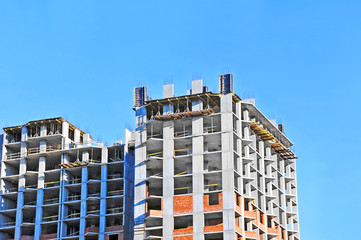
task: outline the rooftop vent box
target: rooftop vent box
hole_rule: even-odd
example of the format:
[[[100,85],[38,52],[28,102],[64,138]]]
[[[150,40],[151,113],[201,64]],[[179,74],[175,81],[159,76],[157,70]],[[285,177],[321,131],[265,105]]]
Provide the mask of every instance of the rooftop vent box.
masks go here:
[[[143,86],[144,87],[138,87],[134,89],[134,105],[135,107],[139,107],[144,105],[146,100],[148,100],[147,93],[147,87]]]
[[[219,92],[223,94],[232,93],[233,91],[233,77],[232,73],[228,74],[225,74],[219,75]]]

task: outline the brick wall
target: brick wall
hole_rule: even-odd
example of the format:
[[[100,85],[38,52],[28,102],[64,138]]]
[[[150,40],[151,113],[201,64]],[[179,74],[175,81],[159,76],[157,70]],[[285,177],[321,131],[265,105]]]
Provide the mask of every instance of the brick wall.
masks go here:
[[[174,215],[188,214],[193,212],[193,195],[183,195],[179,196],[175,196],[173,199],[173,209]]]

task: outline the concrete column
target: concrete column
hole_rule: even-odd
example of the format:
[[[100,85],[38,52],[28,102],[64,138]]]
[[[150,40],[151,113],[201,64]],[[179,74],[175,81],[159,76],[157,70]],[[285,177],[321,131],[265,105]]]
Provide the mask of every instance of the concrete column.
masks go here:
[[[68,177],[65,171],[65,167],[61,169],[60,182],[60,186],[59,199],[60,203],[59,208],[59,214],[58,212],[59,218],[57,236],[59,238],[65,237],[67,232],[67,226],[63,221],[67,215],[67,211],[64,205],[64,203],[67,199],[67,194],[66,190],[64,186],[68,183]],[[70,162],[70,156],[67,154],[62,154],[61,159],[61,164],[68,163]]]
[[[90,134],[84,134],[83,137],[83,145],[86,146],[91,146],[91,142],[92,140]]]
[[[235,222],[234,207],[235,203],[234,194],[234,177],[233,144],[233,131],[232,94],[227,94],[225,95],[221,95],[221,127],[222,133],[221,137],[222,159],[222,177],[223,199],[223,238],[229,240],[235,239]]]
[[[26,160],[25,158],[27,154],[27,148],[26,144],[27,138],[27,130],[26,126],[22,126],[21,146],[20,153],[21,157],[19,169],[19,182],[18,189],[19,189],[17,201],[16,221],[15,234],[15,239],[20,239],[21,233],[21,226],[23,222],[23,215],[22,208],[24,204],[24,197],[23,190],[24,192],[26,181],[25,183],[26,164]]]
[[[135,227],[134,240],[145,240],[144,224],[145,214],[145,201],[147,192],[146,187],[146,165],[144,161],[147,159],[146,145],[145,143],[147,139],[146,126],[141,124],[138,120],[146,118],[146,111],[145,107],[141,107],[136,110],[137,122],[137,127],[135,131],[135,165],[134,200],[134,221]],[[144,122],[143,120],[140,122]]]
[[[45,125],[41,125],[40,128],[40,136],[42,137],[47,136],[47,126]]]
[[[74,129],[74,143],[79,144],[80,142],[80,130],[78,129]]]
[[[204,195],[204,160],[203,155],[204,147],[203,126],[204,128],[203,120],[202,116],[192,117],[192,136],[193,134],[192,143],[192,178],[193,200],[193,239],[198,240],[204,240],[204,207],[203,209],[204,203],[203,197]],[[192,81],[192,94],[202,93],[203,89],[203,85],[202,80]],[[203,110],[203,105],[202,101],[193,101],[192,104],[192,111]]]
[[[0,134],[0,155],[1,159],[5,159],[6,150],[4,145],[6,140],[6,134]],[[0,163],[0,177],[6,176],[6,173],[5,164],[2,160]],[[5,189],[5,184],[3,179],[0,179],[0,193],[3,193]],[[1,195],[0,197],[0,201],[3,202],[2,199],[3,199]],[[2,209],[1,207],[0,209]]]
[[[167,85],[163,85],[163,98],[170,98],[174,96],[174,92],[173,88],[174,88],[173,84],[169,84]],[[173,104],[169,103],[170,104],[164,104],[163,107],[163,114],[167,114],[172,113],[174,112],[174,108]]]
[[[63,149],[69,149],[70,147],[69,130],[69,123],[65,121],[63,122],[62,123],[62,134],[64,138],[63,143]]]
[[[45,153],[46,152],[47,144],[45,140],[41,140],[43,141],[40,141],[40,147],[39,145],[40,153]]]
[[[88,170],[87,166],[82,166],[82,171],[81,190],[81,196],[80,215],[80,223],[79,232],[80,232],[79,236],[79,240],[84,240],[85,238],[85,234],[84,236],[86,225],[86,220],[85,218],[87,214],[87,202],[86,202],[88,191],[87,187],[88,177]],[[88,161],[89,159],[89,152],[85,150],[82,154],[82,161]]]
[[[174,121],[165,121],[163,124],[163,240],[169,240],[173,239],[174,220],[173,215],[173,208],[174,186],[174,126]]]
[[[103,147],[102,149],[101,162],[102,163],[101,168],[101,185],[100,198],[101,196],[100,203],[100,208],[99,229],[99,240],[104,240],[104,235],[106,224],[106,216],[105,218],[107,208],[106,204],[107,190],[107,167],[106,163],[108,162],[108,149],[107,147]]]
[[[39,239],[41,234],[41,229],[42,215],[43,213],[42,208],[44,196],[44,192],[43,187],[44,189],[45,176],[46,162],[46,158],[44,157],[40,157],[39,160],[38,179],[38,187],[37,194],[36,211],[35,228],[34,235],[34,239]]]
[[[124,166],[123,170],[124,174],[124,188],[123,196],[124,194],[123,200],[124,216],[123,220],[124,224],[124,239],[134,239],[133,229],[134,225],[133,223],[134,215],[134,209],[133,211],[134,203],[134,151],[129,149],[128,144],[132,137],[132,133],[129,130],[125,129],[124,136],[125,143],[124,148]]]
[[[243,152],[242,143],[242,139],[238,139],[237,140],[237,152],[240,157],[238,157],[236,161],[236,165],[238,173],[242,176],[243,171],[242,156]],[[237,102],[239,103],[236,103],[236,114],[238,118],[237,122],[236,123],[237,135],[241,138],[242,138],[242,132],[243,132],[241,119],[242,117],[241,102]],[[242,177],[238,177],[237,180],[238,190],[241,195],[243,195],[243,181]]]
[[[244,110],[243,113],[243,120],[247,121],[251,120],[249,118],[249,111],[248,110]]]

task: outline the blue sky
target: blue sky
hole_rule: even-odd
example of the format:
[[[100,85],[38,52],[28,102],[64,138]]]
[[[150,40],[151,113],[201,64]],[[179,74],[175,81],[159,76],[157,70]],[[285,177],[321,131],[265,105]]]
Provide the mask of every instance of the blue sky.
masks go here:
[[[110,144],[123,136],[123,128],[134,126],[133,97],[133,87],[146,84],[153,99],[161,97],[161,87],[163,83],[173,81],[176,95],[184,94],[195,76],[201,76],[212,91],[218,91],[217,77],[219,73],[233,72],[235,81],[235,92],[242,97],[256,97],[256,104],[268,117],[278,119],[284,124],[287,136],[294,142],[298,160],[299,207],[302,239],[313,240],[353,239],[359,226],[361,187],[360,135],[361,45],[361,1],[312,0],[276,1],[243,0],[231,1],[84,1],[0,1],[0,94],[2,101],[0,116],[0,127],[22,124],[31,120],[58,116],[62,116],[81,128],[91,133],[96,139]]]

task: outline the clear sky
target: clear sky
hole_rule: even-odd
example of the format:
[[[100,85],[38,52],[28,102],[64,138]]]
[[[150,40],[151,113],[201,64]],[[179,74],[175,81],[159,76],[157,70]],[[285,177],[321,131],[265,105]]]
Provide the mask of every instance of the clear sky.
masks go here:
[[[361,226],[360,220],[361,176],[360,141],[361,41],[361,1],[319,0],[272,1],[246,0],[224,1],[197,1],[193,0],[171,1],[93,1],[89,0],[9,1],[2,0],[0,4],[0,94],[1,98],[0,127],[23,124],[31,120],[60,116],[64,117],[77,126],[89,132],[97,139],[110,144],[123,137],[123,128],[134,128],[133,87],[146,84],[152,98],[160,98],[163,83],[174,82],[176,95],[185,94],[193,78],[202,77],[212,91],[218,91],[218,73],[233,72],[235,81],[235,91],[241,97],[255,97],[257,106],[269,117],[283,122],[287,136],[294,142],[296,153],[299,157],[297,168],[301,235],[302,240],[327,240],[354,239]]]

